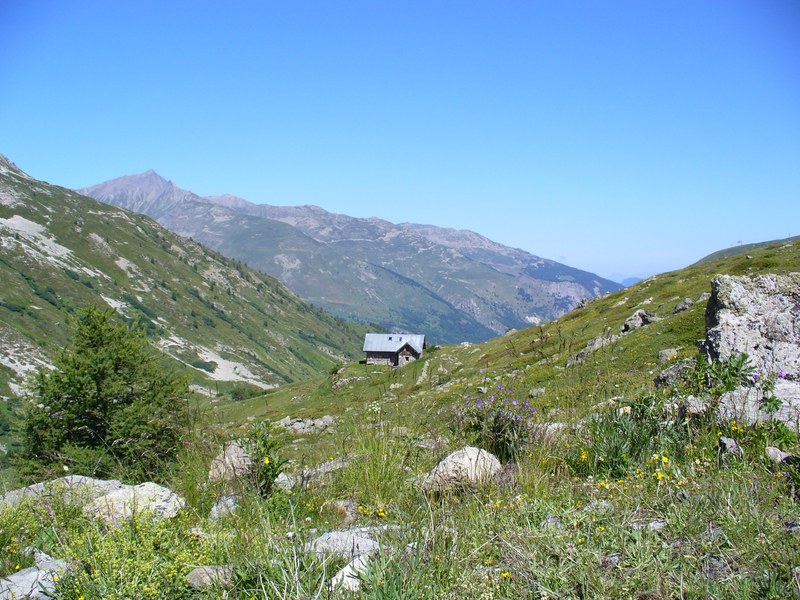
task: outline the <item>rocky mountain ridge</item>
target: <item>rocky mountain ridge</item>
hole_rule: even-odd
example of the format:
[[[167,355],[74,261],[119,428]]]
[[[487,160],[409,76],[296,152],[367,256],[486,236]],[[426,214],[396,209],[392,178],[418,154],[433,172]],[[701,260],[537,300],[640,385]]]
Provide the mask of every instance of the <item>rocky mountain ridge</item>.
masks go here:
[[[149,172],[83,188],[80,192],[107,203],[147,214],[178,234],[192,238],[274,276],[307,301],[341,317],[397,330],[422,331],[434,342],[480,341],[509,330],[556,318],[577,305],[580,300],[620,289],[620,285],[586,272],[498,244],[474,232],[410,223],[394,224],[378,218],[361,219],[328,212],[317,206],[276,206],[253,203],[232,195],[201,197]]]

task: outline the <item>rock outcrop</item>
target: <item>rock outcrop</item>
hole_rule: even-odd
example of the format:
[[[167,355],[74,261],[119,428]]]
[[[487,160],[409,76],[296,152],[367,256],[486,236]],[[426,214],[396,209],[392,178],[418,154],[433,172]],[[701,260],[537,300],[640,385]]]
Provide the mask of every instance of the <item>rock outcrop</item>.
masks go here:
[[[711,359],[725,360],[745,352],[749,357],[752,365],[762,377],[777,374],[773,394],[783,402],[775,416],[796,429],[800,421],[800,272],[785,275],[761,275],[753,278],[727,275],[716,276],[712,282],[712,292],[706,308],[707,333],[705,343],[706,351]],[[722,404],[723,416],[735,417],[749,423],[768,417],[759,407],[760,391],[757,385],[751,388],[742,388],[724,397]]]
[[[286,417],[276,422],[275,424],[285,429],[288,433],[299,434],[314,434],[323,432],[333,428],[336,421],[334,417],[330,415],[326,415],[317,419],[307,418],[308,419]]]

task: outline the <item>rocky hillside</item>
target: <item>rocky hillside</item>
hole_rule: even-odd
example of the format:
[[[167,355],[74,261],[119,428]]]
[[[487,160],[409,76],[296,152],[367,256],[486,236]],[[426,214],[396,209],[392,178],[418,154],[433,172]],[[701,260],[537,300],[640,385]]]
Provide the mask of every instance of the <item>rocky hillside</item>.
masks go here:
[[[192,238],[274,276],[307,301],[346,319],[381,325],[388,329],[423,332],[435,343],[484,340],[513,328],[519,328],[556,318],[577,305],[580,300],[620,289],[620,285],[595,275],[501,245],[472,232],[408,223],[398,225],[377,218],[361,219],[330,213],[316,206],[285,207],[254,204],[234,196],[201,197],[184,190],[151,171],[140,175],[126,176],[79,191],[102,201],[149,215],[176,233]]]
[[[142,322],[152,343],[169,357],[172,367],[184,371],[196,384],[214,391],[240,385],[266,389],[321,374],[338,362],[359,357],[363,331],[303,302],[276,280],[173,233],[144,216],[113,207],[65,189],[32,179],[6,159],[0,157],[0,338],[0,406],[5,416],[3,428],[7,429],[9,398],[22,393],[25,377],[38,368],[50,365],[50,357],[67,342],[75,310],[92,303],[113,308],[123,319]]]

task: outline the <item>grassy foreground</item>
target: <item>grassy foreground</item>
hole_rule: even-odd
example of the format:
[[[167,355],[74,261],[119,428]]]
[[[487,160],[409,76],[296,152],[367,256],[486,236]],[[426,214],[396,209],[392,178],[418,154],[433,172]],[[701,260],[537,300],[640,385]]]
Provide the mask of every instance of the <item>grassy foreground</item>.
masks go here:
[[[324,598],[345,595],[328,589],[327,582],[347,560],[316,555],[305,547],[316,535],[337,528],[389,524],[382,549],[364,574],[359,598],[800,598],[800,513],[796,467],[772,464],[764,455],[767,445],[800,454],[797,434],[776,423],[753,426],[707,418],[685,421],[674,408],[682,397],[708,391],[716,382],[696,372],[668,389],[654,390],[651,379],[663,368],[696,354],[695,341],[704,335],[704,302],[673,315],[677,302],[706,292],[713,273],[751,274],[800,270],[800,254],[795,244],[754,249],[750,257],[735,256],[656,277],[578,309],[558,321],[476,345],[442,347],[427,353],[425,360],[394,371],[350,363],[327,378],[239,401],[220,401],[207,410],[208,424],[187,439],[166,484],[186,499],[188,507],[178,518],[160,523],[142,516],[112,531],[84,517],[75,507],[30,502],[14,510],[0,509],[0,575],[33,563],[25,549],[31,545],[75,564],[72,573],[59,581],[58,592],[64,598]],[[288,458],[290,472],[340,456],[352,459],[322,487],[273,492],[265,499],[244,483],[240,511],[211,524],[208,510],[226,490],[205,484],[209,465],[225,439],[247,433],[250,422],[287,416],[337,415],[335,432],[282,438],[285,445],[269,459]],[[463,424],[493,395],[510,406],[532,408],[530,435],[513,439],[518,467],[503,485],[478,486],[453,495],[431,496],[420,491],[419,481],[443,456],[460,447],[492,440]],[[184,576],[198,565],[233,565],[232,584],[199,592],[189,589]],[[638,307],[654,312],[662,319],[575,358],[591,340],[619,333],[620,324]],[[736,438],[742,455],[724,454],[719,445],[720,436]],[[544,435],[546,424],[563,423],[559,435]],[[674,357],[659,361],[659,351],[675,348]],[[353,511],[336,503],[352,499]]]

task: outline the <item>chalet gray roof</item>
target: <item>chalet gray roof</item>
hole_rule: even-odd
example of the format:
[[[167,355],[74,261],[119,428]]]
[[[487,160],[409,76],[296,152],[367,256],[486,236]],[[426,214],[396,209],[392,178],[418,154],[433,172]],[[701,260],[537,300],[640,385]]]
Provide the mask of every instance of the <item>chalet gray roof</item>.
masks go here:
[[[382,334],[374,333],[367,333],[365,337],[363,349],[364,352],[397,352],[406,344],[410,345],[417,353],[421,354],[425,345],[425,336],[421,334],[397,333]]]

